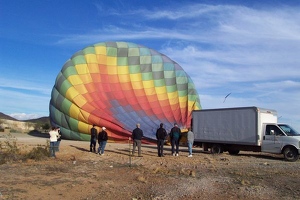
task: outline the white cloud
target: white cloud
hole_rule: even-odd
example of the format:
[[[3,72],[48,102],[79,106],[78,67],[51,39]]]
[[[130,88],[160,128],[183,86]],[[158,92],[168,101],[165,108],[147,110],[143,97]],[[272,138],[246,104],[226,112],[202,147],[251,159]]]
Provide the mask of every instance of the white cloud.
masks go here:
[[[258,89],[263,89],[274,90],[276,87],[276,90],[293,90],[295,89],[300,91],[300,80],[297,81],[287,80],[277,82],[276,83],[274,79],[274,82],[267,82],[254,84],[254,86]]]
[[[42,117],[46,117],[39,114],[34,114],[18,113],[12,113],[8,115],[16,119],[21,120],[36,119]]]
[[[213,13],[218,12],[219,12],[220,7],[223,11],[226,6],[216,6],[201,4],[191,4],[193,5],[186,4],[186,6],[175,7],[177,8],[173,9],[171,5],[168,9],[162,9],[158,8],[154,10],[144,10],[146,9],[136,11],[137,14],[140,14],[145,16],[146,18],[151,19],[168,19],[173,20],[188,19],[192,19],[203,16],[206,17],[208,15],[212,16]]]

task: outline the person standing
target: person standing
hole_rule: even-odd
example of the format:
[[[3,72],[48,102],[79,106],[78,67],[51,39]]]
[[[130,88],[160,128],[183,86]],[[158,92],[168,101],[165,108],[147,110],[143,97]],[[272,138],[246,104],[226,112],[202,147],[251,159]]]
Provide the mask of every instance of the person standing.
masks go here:
[[[187,137],[188,149],[189,153],[188,157],[192,157],[192,149],[194,141],[194,134],[191,130],[191,128],[188,128]]]
[[[170,135],[171,143],[171,147],[172,155],[175,156],[175,155],[178,156],[179,154],[179,141],[181,137],[181,131],[178,127],[177,123],[174,123],[174,127],[171,130]],[[176,155],[175,152],[175,145],[176,147]]]
[[[98,154],[100,155],[104,155],[104,153],[106,145],[108,138],[107,132],[105,131],[106,129],[106,127],[102,127],[102,131],[100,133],[99,131],[98,140],[99,145],[98,150]]]
[[[96,150],[97,134],[97,128],[96,130],[95,125],[94,124],[92,128],[91,129],[90,147],[90,152],[94,152],[95,154]]]
[[[160,129],[159,127],[156,132],[157,144],[158,156],[160,157],[164,157],[163,150],[164,143],[167,136],[167,132],[166,131],[163,127],[163,123],[161,123],[160,125]]]
[[[133,145],[133,149],[132,154],[134,157],[135,150],[137,145],[138,149],[138,156],[141,157],[142,157],[141,152],[141,141],[143,136],[143,132],[140,128],[140,124],[138,123],[137,122],[136,127],[133,131],[132,133]]]
[[[55,128],[57,129],[58,134],[56,146],[56,152],[60,151],[59,150],[59,148],[61,140],[61,135],[62,137],[60,130],[60,128],[59,127]]]
[[[58,133],[57,129],[54,127],[51,128],[53,129],[49,132],[50,138],[50,157],[52,157],[56,158],[55,151],[56,153],[56,148],[57,138],[59,134]]]

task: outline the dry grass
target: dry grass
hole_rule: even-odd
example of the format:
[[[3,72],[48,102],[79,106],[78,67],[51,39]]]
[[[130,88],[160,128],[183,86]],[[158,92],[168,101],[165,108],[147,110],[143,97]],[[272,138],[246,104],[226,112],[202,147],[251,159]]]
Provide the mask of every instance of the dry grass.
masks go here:
[[[1,149],[0,156],[0,164],[23,161],[21,162],[23,162],[29,159],[36,160],[36,161],[40,160],[44,160],[48,158],[50,153],[49,150],[49,142],[46,143],[46,145],[37,145],[39,146],[33,148],[28,151],[27,151],[21,148],[23,147],[17,144],[17,139],[10,134],[8,134],[5,139],[4,141],[0,141],[0,151]]]

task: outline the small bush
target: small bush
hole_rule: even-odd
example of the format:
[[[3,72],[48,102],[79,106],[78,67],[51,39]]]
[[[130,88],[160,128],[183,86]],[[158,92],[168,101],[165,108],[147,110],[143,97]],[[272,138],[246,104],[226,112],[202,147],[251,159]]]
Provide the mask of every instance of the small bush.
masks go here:
[[[24,156],[26,157],[24,158],[28,159],[32,159],[37,161],[47,159],[45,158],[49,157],[49,147],[47,144],[45,147],[39,146],[34,148]]]
[[[40,145],[36,147],[34,147],[31,151],[23,153],[21,151],[18,147],[16,138],[12,137],[10,133],[6,138],[7,139],[3,142],[0,141],[0,151],[1,149],[0,156],[0,164],[3,164],[11,162],[20,161],[25,161],[28,159],[32,159],[37,161],[42,160],[43,160],[49,157],[49,142],[44,146]]]
[[[0,141],[0,147],[1,151],[13,154],[19,154],[20,152],[19,148],[17,146],[17,139],[10,134],[9,133],[6,137],[6,140],[3,142]]]

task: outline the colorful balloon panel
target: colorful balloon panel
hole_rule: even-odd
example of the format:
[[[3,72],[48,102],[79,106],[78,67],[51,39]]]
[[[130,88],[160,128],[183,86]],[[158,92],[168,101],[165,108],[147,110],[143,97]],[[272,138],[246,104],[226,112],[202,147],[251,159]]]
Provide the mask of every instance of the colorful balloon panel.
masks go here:
[[[132,131],[135,127],[136,123],[140,123],[145,137],[151,140],[155,139],[156,130],[161,122],[165,124],[165,129],[170,130],[175,122],[182,128],[190,127],[191,121],[191,114],[193,110],[201,109],[199,97],[191,79],[179,65],[166,56],[152,49],[132,43],[124,42],[104,42],[90,46],[74,54],[63,66],[57,77],[53,88],[49,107],[51,123],[56,126],[61,127],[61,132],[65,138],[77,140],[89,140],[90,136],[90,129],[94,123],[99,128],[106,126],[110,141],[127,141]]]

